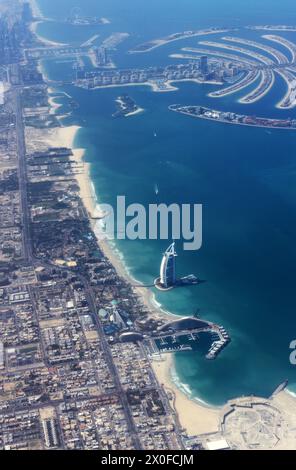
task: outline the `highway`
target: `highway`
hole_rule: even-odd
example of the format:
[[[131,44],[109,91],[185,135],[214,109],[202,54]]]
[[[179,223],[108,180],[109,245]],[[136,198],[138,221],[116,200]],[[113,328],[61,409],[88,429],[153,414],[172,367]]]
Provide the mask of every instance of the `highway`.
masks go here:
[[[18,159],[18,170],[20,193],[23,240],[23,252],[25,262],[30,262],[37,266],[43,266],[47,268],[52,268],[53,264],[42,262],[33,256],[32,247],[32,242],[30,230],[30,215],[28,203],[26,162],[26,155],[25,136],[22,103],[21,97],[22,87],[18,85],[13,88],[14,105],[16,118],[16,135]],[[140,451],[141,445],[129,407],[125,391],[124,391],[119,378],[116,367],[113,360],[112,353],[101,325],[98,319],[97,310],[93,291],[87,279],[83,276],[79,275],[80,280],[84,286],[85,290],[86,298],[89,304],[90,310],[94,312],[93,317],[95,323],[100,337],[108,366],[113,378],[124,412],[130,435],[132,439],[134,448]]]
[[[90,401],[90,397],[83,397],[78,398],[62,399],[53,400],[49,400],[45,402],[38,402],[30,404],[30,411],[37,410],[51,406],[56,407],[64,403],[68,405],[71,404],[75,405],[76,402],[88,402]],[[0,415],[8,413],[21,412],[19,413],[28,411],[28,404],[24,404],[17,407],[11,407],[0,410]],[[106,393],[96,396],[91,397],[94,399],[101,400],[99,399],[110,397],[110,399],[118,395],[113,392],[106,392]]]
[[[17,145],[18,167],[19,185],[20,191],[21,211],[22,223],[23,245],[23,254],[25,261],[32,261],[31,237],[30,233],[29,212],[27,198],[27,187],[26,164],[26,154],[25,139],[22,107],[21,98],[21,89],[17,86],[14,90],[15,107],[16,125],[16,139]]]
[[[94,294],[87,280],[80,276],[79,276],[81,281],[84,285],[86,299],[90,307],[91,311],[95,312],[92,316],[97,328],[105,355],[108,366],[111,373],[124,410],[124,412],[130,435],[132,438],[134,447],[137,451],[141,449],[141,445],[132,416],[130,411],[126,394],[121,384],[117,371],[116,367],[114,363],[112,353],[104,333],[102,326],[99,321],[97,313],[96,302],[95,304]]]

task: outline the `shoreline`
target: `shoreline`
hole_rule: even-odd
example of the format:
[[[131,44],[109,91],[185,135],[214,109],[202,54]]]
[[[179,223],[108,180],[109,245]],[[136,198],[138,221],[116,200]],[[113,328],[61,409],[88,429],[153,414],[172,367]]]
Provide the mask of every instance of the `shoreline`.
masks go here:
[[[61,103],[57,103],[55,100],[57,99],[57,97],[53,89],[49,88],[48,89],[48,97],[49,95],[48,101],[50,112],[50,114],[56,115],[57,114],[56,112],[63,106]]]
[[[143,108],[138,107],[135,111],[130,112],[124,116],[127,117],[128,117],[136,115],[141,114],[146,110]]]
[[[188,436],[192,436],[212,432],[217,432],[219,428],[220,407],[215,407],[209,404],[198,402],[197,399],[191,398],[174,382],[173,377],[175,373],[174,364],[174,354],[163,354],[155,358],[150,358],[150,363],[158,382],[173,398],[170,403],[176,414],[179,422]],[[97,221],[91,219],[91,214],[99,210],[100,206],[96,196],[92,181],[90,177],[90,164],[84,161],[85,153],[85,149],[77,148],[72,149],[74,156],[79,163],[83,162],[84,170],[82,174],[76,175],[82,201],[90,217],[91,224],[98,241],[101,250],[115,268],[118,274],[128,281],[132,286],[133,290],[143,303],[150,311],[152,316],[165,316],[170,320],[174,320],[180,316],[164,310],[157,302],[153,293],[148,287],[141,287],[141,283],[130,274],[124,262],[118,255],[118,250],[113,248],[108,240],[102,240],[97,237],[95,226]],[[81,128],[77,127],[76,131],[73,138],[73,145],[78,133]]]
[[[123,116],[124,117],[128,117],[142,113],[146,110],[136,105],[136,109],[127,113],[125,113],[126,109],[125,108],[125,104],[123,100],[120,97],[115,100],[115,101],[120,107],[120,111],[124,113]]]
[[[181,425],[186,431],[188,435],[195,435],[218,431],[219,426],[220,407],[216,407],[202,403],[198,403],[197,399],[191,398],[174,383],[172,376],[174,372],[174,356],[170,354],[162,354],[162,361],[155,359],[151,360],[151,364],[158,381],[165,389],[173,394],[173,399],[170,401],[175,410]],[[75,147],[75,142],[78,132],[83,127],[77,126],[63,126],[52,130],[54,132],[48,133],[48,140],[40,139],[44,145],[68,147],[73,150],[73,156],[78,162],[83,164],[83,173],[75,175],[80,191],[80,195],[83,203],[89,214],[90,222],[95,234],[96,221],[91,218],[91,214],[100,207],[96,196],[90,175],[90,163],[85,161],[85,157],[86,149]],[[133,287],[137,294],[153,313],[153,311],[159,315],[166,315],[170,318],[180,317],[164,310],[157,306],[152,292],[147,287],[140,287],[141,284],[130,275],[127,268],[117,254],[108,241],[98,240],[98,244],[104,254],[111,262],[120,276],[124,277]],[[54,107],[58,104],[51,102],[49,96],[49,105],[51,110],[55,113]],[[39,130],[43,134],[44,130]],[[286,393],[291,393],[287,389]]]
[[[273,73],[273,76],[268,88],[266,88],[264,92],[263,92],[255,98],[253,98],[249,101],[243,101],[246,100],[251,94],[253,95],[259,91],[261,86],[263,86],[264,78],[262,78],[260,83],[257,88],[247,95],[239,99],[238,102],[242,104],[251,104],[255,103],[265,97],[269,92],[273,86],[275,82],[275,76]]]
[[[277,70],[278,75],[280,75],[285,82],[287,86],[287,91],[283,98],[277,103],[275,107],[278,109],[285,109],[283,110],[289,109],[293,109],[296,105],[296,101],[295,86],[296,79],[292,82],[288,81],[285,75],[282,71]],[[293,100],[289,105],[285,105],[286,101],[294,94]]]
[[[177,385],[173,379],[173,377],[176,373],[174,367],[174,357],[170,354],[163,354],[161,360],[156,360],[150,361],[155,374],[161,386],[168,392],[170,404],[176,413],[179,422],[181,426],[185,431],[188,436],[193,436],[210,433],[214,433],[219,431],[220,415],[222,407],[208,405],[208,404],[199,402],[195,399],[190,397]]]
[[[68,44],[55,41],[47,39],[43,36],[38,33],[37,31],[38,25],[44,22],[43,20],[39,20],[32,22],[30,26],[30,30],[37,40],[45,46],[53,47],[57,47],[68,46]]]
[[[30,5],[32,12],[34,18],[37,18],[44,19],[44,16],[39,6],[37,1],[35,0],[28,0],[28,2]]]
[[[167,87],[165,89],[159,88],[158,84],[152,81],[148,81],[140,83],[111,84],[109,85],[97,85],[90,89],[86,87],[78,85],[81,88],[88,90],[93,90],[113,88],[129,87],[138,86],[142,86],[144,87],[149,86],[152,92],[157,93],[165,93],[177,91],[180,89],[176,86],[172,86],[175,84],[187,82],[191,82],[196,83],[200,85],[222,85],[224,83],[213,80],[207,80],[203,81],[196,78],[186,78],[182,79],[169,80],[163,84]]]
[[[104,254],[115,268],[118,274],[126,280],[132,287],[134,292],[140,297],[142,301],[150,310],[152,314],[159,316],[167,316],[168,320],[173,319],[180,318],[179,316],[163,309],[160,304],[156,301],[154,294],[147,287],[143,286],[139,280],[135,279],[129,271],[123,260],[118,256],[119,250],[113,247],[109,239],[102,239],[98,235],[96,225],[100,219],[104,218],[103,213],[100,209],[100,203],[97,198],[93,183],[90,176],[90,170],[91,164],[84,160],[86,149],[75,147],[75,141],[77,134],[81,127],[77,126],[70,126],[73,130],[71,146],[74,158],[77,162],[83,165],[83,173],[75,175],[80,189],[80,196],[90,219],[90,222],[100,248]],[[63,146],[63,140],[58,143]],[[70,135],[66,131],[65,136]],[[67,129],[66,126],[60,129]],[[96,214],[96,218],[91,217]],[[60,134],[63,136],[63,132]]]
[[[90,163],[85,161],[85,157],[86,149],[74,146],[79,131],[82,127],[73,125],[52,129],[51,131],[43,141],[45,145],[54,146],[65,146],[71,148],[73,153],[73,158],[78,163],[83,165],[83,170],[80,174],[76,174],[75,177],[80,190],[80,196],[84,206],[89,216],[90,222],[98,241],[99,247],[114,267],[119,275],[125,279],[131,285],[133,290],[142,302],[150,311],[152,316],[166,316],[168,320],[179,318],[179,315],[174,314],[163,309],[156,300],[153,292],[148,288],[141,285],[140,281],[132,277],[122,259],[118,255],[118,250],[113,248],[109,241],[99,239],[96,233],[96,227],[97,220],[91,218],[93,214],[100,211],[100,206],[90,175]],[[204,403],[198,403],[196,399],[191,398],[173,381],[174,367],[174,354],[163,354],[155,358],[150,358],[150,363],[158,382],[159,382],[172,398],[170,403],[176,414],[178,420],[182,427],[189,436],[218,431],[219,418],[220,408]],[[41,130],[41,134],[44,134],[44,130]]]
[[[44,37],[37,32],[38,25],[44,22],[49,21],[55,21],[46,18],[40,9],[38,4],[36,0],[27,0],[30,5],[33,17],[33,19],[30,24],[29,28],[31,32],[36,38],[39,42],[46,46],[58,47],[59,46],[67,46],[68,44],[50,40]]]
[[[223,120],[215,119],[208,117],[204,117],[203,115],[199,115],[191,114],[187,112],[183,111],[175,110],[168,108],[172,111],[192,118],[206,120],[213,122],[216,122],[224,124],[235,125],[243,126],[248,127],[268,129],[279,130],[286,130],[295,131],[296,129],[296,128],[290,127],[281,127],[271,126],[252,124],[242,123],[238,122],[234,122]]]

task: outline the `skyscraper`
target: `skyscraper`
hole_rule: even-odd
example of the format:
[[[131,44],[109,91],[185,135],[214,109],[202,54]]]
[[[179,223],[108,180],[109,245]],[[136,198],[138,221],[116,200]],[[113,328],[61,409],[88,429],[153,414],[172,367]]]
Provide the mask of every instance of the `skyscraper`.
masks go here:
[[[200,57],[200,69],[203,74],[207,74],[208,72],[208,57],[204,55]]]
[[[97,56],[98,64],[102,66],[103,66],[107,65],[108,61],[107,51],[105,47],[100,47],[102,48],[97,49]]]
[[[160,270],[160,285],[165,288],[169,288],[175,285],[176,281],[176,259],[177,254],[175,250],[175,243],[172,243],[165,252],[162,259]]]

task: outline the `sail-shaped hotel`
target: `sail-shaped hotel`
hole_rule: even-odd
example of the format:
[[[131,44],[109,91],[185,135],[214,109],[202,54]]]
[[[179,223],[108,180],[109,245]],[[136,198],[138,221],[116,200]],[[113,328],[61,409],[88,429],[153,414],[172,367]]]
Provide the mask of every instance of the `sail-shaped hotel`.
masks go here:
[[[160,271],[160,276],[155,282],[156,287],[166,290],[166,289],[170,289],[174,287],[176,283],[176,260],[177,254],[175,248],[175,242],[173,242],[167,249],[164,254],[161,262]]]

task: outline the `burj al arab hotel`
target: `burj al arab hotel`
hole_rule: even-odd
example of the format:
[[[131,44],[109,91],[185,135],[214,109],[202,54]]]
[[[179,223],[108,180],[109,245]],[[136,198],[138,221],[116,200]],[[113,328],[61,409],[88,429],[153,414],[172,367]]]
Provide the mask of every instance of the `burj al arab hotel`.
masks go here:
[[[176,283],[176,260],[177,254],[175,248],[175,242],[173,242],[167,249],[164,254],[161,262],[160,271],[160,276],[157,283],[160,288],[165,289],[169,289],[173,287]]]

